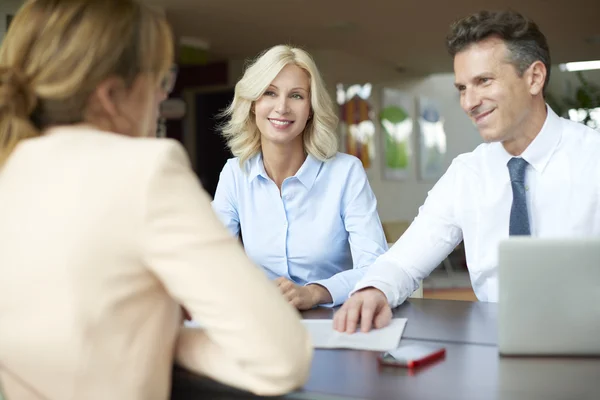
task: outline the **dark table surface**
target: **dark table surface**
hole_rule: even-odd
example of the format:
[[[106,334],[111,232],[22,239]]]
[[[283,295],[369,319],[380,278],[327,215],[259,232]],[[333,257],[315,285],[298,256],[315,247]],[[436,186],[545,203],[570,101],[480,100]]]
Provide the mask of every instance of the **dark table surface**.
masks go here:
[[[497,304],[493,303],[421,299],[410,299],[394,310],[394,317],[409,319],[401,338],[447,342],[488,345],[496,346],[497,342]],[[328,308],[317,308],[302,313],[303,319],[332,319],[335,310]]]
[[[309,379],[302,389],[283,398],[290,399],[334,400],[341,399],[412,399],[467,400],[471,399],[526,400],[600,399],[600,358],[547,358],[542,357],[506,358],[498,356],[496,325],[496,304],[487,303],[417,299],[411,299],[394,311],[394,317],[409,318],[400,344],[425,343],[443,345],[446,349],[445,359],[413,371],[404,368],[380,367],[377,360],[378,352],[350,350],[316,350]],[[177,368],[174,375],[174,394],[172,398],[179,400],[257,398],[246,393],[231,390]],[[327,319],[332,317],[334,311],[320,308],[302,313],[305,319]]]

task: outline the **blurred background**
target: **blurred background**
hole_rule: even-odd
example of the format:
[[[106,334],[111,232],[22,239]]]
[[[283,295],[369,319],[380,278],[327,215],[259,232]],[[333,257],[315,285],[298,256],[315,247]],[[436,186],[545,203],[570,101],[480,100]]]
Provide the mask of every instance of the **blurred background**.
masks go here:
[[[220,122],[216,116],[232,99],[234,85],[243,72],[245,63],[275,44],[289,44],[304,48],[312,54],[337,105],[340,119],[340,151],[356,155],[361,159],[378,200],[378,210],[389,242],[394,242],[416,215],[429,190],[457,155],[473,150],[481,141],[479,134],[459,106],[458,94],[453,85],[452,61],[445,51],[445,36],[452,21],[483,8],[491,10],[513,9],[533,19],[548,38],[553,64],[547,102],[558,114],[587,124],[600,131],[600,61],[581,66],[571,63],[600,60],[600,2],[596,0],[473,1],[357,0],[146,0],[164,11],[175,31],[179,72],[176,88],[161,110],[166,122],[157,134],[181,141],[187,149],[199,179],[210,194],[214,193],[221,169],[230,154],[215,127]],[[473,299],[462,249],[460,245],[424,284],[425,297]],[[0,0],[0,41],[22,0]]]

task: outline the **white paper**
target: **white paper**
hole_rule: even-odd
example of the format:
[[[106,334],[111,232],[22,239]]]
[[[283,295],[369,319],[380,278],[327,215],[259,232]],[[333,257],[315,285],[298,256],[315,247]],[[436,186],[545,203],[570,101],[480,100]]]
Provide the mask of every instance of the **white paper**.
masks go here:
[[[407,321],[407,318],[397,318],[392,320],[388,326],[380,329],[374,329],[367,333],[358,332],[351,334],[338,332],[333,329],[333,320],[327,320],[306,319],[301,321],[310,334],[314,348],[328,348],[326,349],[339,348],[378,351],[388,351],[397,348]]]

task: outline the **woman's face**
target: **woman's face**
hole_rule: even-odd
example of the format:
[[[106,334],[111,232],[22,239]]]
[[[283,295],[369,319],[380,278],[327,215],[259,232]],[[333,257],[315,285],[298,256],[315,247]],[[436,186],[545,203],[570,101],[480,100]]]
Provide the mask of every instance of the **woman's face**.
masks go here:
[[[289,145],[298,141],[302,144],[302,133],[305,128],[311,112],[310,91],[310,81],[308,73],[296,65],[288,65],[283,68],[264,93],[254,104],[256,124],[261,132],[261,141],[268,141],[278,145]]]

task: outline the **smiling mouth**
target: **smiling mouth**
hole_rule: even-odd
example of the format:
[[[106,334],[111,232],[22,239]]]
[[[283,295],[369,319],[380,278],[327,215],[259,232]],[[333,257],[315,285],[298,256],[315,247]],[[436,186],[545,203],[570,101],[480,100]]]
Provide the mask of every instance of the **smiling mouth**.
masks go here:
[[[294,121],[287,120],[269,119],[271,118],[267,119],[272,123],[277,126],[286,126],[291,125]]]
[[[478,123],[480,122],[496,110],[494,109],[487,111],[475,117],[475,122]]]

